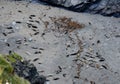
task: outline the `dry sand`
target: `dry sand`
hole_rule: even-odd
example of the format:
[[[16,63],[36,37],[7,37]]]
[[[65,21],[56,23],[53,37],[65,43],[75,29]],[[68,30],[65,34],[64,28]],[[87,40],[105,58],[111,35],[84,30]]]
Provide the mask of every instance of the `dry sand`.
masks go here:
[[[79,13],[73,12],[58,8],[44,5],[36,3],[28,3],[23,1],[19,2],[0,1],[0,6],[0,53],[5,54],[6,54],[11,50],[19,54],[25,58],[31,60],[32,63],[34,63],[38,70],[40,74],[42,74],[46,76],[49,81],[49,84],[119,84],[120,82],[120,18],[109,17],[105,17],[100,15],[92,15],[84,13]],[[67,21],[71,21],[70,24],[75,23],[76,25],[66,25],[66,24],[63,19]],[[82,27],[84,23],[84,27],[80,28],[73,28],[79,23]],[[11,26],[15,29],[6,29]],[[73,30],[65,27],[70,27],[72,26]],[[71,18],[72,20],[68,19]],[[18,41],[18,43],[15,42]]]

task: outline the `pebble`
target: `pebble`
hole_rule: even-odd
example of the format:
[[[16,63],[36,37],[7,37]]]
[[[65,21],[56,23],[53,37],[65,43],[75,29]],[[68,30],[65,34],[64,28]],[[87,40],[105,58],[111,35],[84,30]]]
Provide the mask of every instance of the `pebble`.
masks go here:
[[[30,47],[33,49],[38,49],[38,47]]]
[[[7,27],[7,29],[13,29],[13,27]]]
[[[10,47],[10,44],[8,43],[5,44],[9,47]]]
[[[7,40],[8,39],[0,39],[0,42],[5,42],[6,44]]]
[[[16,22],[16,23],[20,23],[19,24],[23,22],[17,21]]]
[[[47,80],[45,84],[50,84],[49,80],[48,82]]]
[[[116,38],[120,37],[120,35],[115,35]]]
[[[19,27],[15,27],[16,31],[17,30],[21,29]]]
[[[40,32],[35,32],[34,35],[38,35],[39,33]]]
[[[33,53],[35,54],[41,54],[41,51],[37,51],[35,52]]]
[[[15,26],[16,24],[16,22],[12,22],[12,25]]]
[[[36,26],[32,25],[32,28],[39,28]]]
[[[59,80],[61,78],[53,78],[53,80]]]
[[[31,38],[29,38],[28,41],[31,42],[34,40]]]
[[[1,33],[5,36],[7,36],[7,34],[5,33]]]
[[[101,59],[98,61],[102,62],[106,60],[104,58],[99,58]]]
[[[40,59],[38,58],[36,58],[32,61],[34,62]]]
[[[90,84],[95,84],[95,82],[94,81],[90,81]]]
[[[25,53],[30,56],[31,55],[32,55],[30,52],[26,51]]]
[[[19,40],[16,40],[16,44],[22,44],[22,40],[21,39],[17,39]]]
[[[104,65],[101,66],[105,69],[109,69]]]

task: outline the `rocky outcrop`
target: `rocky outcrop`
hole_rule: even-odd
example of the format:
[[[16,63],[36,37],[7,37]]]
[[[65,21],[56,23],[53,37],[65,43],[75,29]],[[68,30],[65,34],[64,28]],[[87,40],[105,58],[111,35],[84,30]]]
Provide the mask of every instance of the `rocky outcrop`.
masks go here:
[[[30,61],[26,61],[20,62],[22,61],[17,61],[17,62],[12,64],[12,65],[14,68],[14,70],[15,72],[18,76],[23,77],[29,81],[30,81],[31,84],[45,84],[46,80],[47,79],[43,76],[41,75],[40,77],[39,72],[38,74],[36,67],[32,64],[28,62]]]
[[[64,7],[73,11],[80,12],[87,12],[97,14],[101,14],[107,16],[111,16],[120,17],[120,0],[39,0],[42,1],[46,2],[55,6],[60,6]]]

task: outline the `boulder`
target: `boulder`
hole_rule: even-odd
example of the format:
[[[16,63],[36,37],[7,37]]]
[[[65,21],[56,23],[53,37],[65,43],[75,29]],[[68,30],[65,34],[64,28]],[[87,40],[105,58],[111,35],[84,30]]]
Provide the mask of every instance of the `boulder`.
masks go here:
[[[68,9],[73,11],[80,12],[86,12],[90,13],[99,14],[107,16],[111,16],[120,17],[120,0],[39,0],[45,2],[46,2],[52,5],[56,6],[60,6]]]
[[[14,71],[17,75],[26,79],[29,81],[30,81],[31,84],[45,84],[46,80],[46,77],[41,75],[38,74],[40,73],[38,73],[36,68],[33,64],[26,60],[25,59],[22,63],[22,61],[18,61],[12,64],[13,68],[14,66]]]

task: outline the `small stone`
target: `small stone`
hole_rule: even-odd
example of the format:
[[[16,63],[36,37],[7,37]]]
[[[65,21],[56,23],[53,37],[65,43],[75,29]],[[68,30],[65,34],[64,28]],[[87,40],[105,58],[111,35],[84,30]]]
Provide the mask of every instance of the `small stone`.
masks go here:
[[[19,27],[15,27],[15,29],[19,30],[20,28]]]
[[[99,64],[98,64],[96,64],[96,68],[98,68],[99,70],[100,66]]]
[[[98,45],[100,42],[100,40],[98,40],[97,43]]]
[[[1,33],[5,36],[7,36],[7,34],[5,33]]]
[[[47,80],[45,84],[50,84],[49,80],[48,82]]]
[[[12,25],[16,25],[16,22],[12,22]]]
[[[33,42],[31,41],[34,39],[30,38],[28,40],[29,42]]]
[[[20,23],[19,24],[23,22],[17,21],[16,22],[16,23]]]
[[[104,57],[103,59],[102,57],[99,61],[101,62],[105,61]]]
[[[8,43],[5,44],[9,47],[10,47],[10,44]]]
[[[59,78],[53,78],[53,80],[59,80]]]
[[[35,32],[34,35],[38,35],[39,33],[40,32]]]
[[[37,51],[35,52],[33,53],[35,54],[41,54],[41,51]]]
[[[17,39],[19,40],[16,40],[16,44],[22,44],[22,40],[21,39]]]
[[[31,53],[27,51],[25,52],[27,55],[31,55]]]
[[[18,12],[22,13],[21,9],[20,11],[19,9]]]
[[[38,49],[38,47],[30,47],[33,49]]]
[[[13,29],[13,27],[7,27],[7,29]]]
[[[38,58],[36,58],[32,61],[34,62],[40,59]]]
[[[120,37],[120,35],[115,35],[116,38]]]
[[[66,74],[63,74],[63,77],[66,77]]]
[[[95,84],[95,82],[94,81],[90,81],[90,84]]]
[[[88,51],[93,52],[93,49],[91,48],[88,49],[90,50]]]

